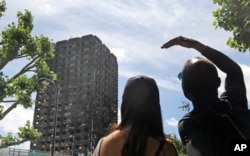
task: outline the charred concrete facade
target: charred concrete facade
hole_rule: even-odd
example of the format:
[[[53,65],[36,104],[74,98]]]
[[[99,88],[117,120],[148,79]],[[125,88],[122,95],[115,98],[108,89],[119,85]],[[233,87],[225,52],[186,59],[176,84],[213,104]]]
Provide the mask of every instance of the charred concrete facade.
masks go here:
[[[117,59],[101,41],[98,37],[92,35],[88,35],[80,38],[74,38],[67,40],[57,42],[55,46],[55,57],[49,64],[50,68],[58,75],[54,85],[49,85],[45,93],[41,94],[37,94],[34,118],[34,127],[43,134],[37,143],[31,143],[31,149],[46,151],[51,151],[53,139],[54,118],[56,107],[56,99],[58,99],[57,123],[54,148],[55,146],[55,153],[58,152],[70,154],[84,153],[86,155],[93,150],[99,139],[103,136],[107,129],[109,124],[113,122],[117,122],[118,98],[118,68]],[[56,92],[57,88],[59,92],[58,96]]]

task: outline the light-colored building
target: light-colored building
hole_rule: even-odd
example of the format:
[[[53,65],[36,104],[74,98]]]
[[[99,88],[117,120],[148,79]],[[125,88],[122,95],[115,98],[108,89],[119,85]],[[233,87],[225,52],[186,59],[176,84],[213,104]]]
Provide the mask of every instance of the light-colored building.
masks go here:
[[[34,126],[43,134],[37,143],[31,143],[31,149],[45,151],[50,151],[53,146],[53,135],[55,123],[54,120],[57,100],[58,98],[58,110],[54,143],[55,151],[71,154],[83,153],[86,154],[94,148],[99,140],[105,133],[110,123],[117,122],[118,98],[118,68],[117,59],[101,41],[98,37],[92,35],[88,35],[80,38],[74,38],[67,40],[57,42],[55,46],[55,57],[49,64],[50,68],[57,74],[57,81],[49,86],[45,93],[41,94],[37,94],[34,118]],[[58,90],[58,96],[56,90]]]

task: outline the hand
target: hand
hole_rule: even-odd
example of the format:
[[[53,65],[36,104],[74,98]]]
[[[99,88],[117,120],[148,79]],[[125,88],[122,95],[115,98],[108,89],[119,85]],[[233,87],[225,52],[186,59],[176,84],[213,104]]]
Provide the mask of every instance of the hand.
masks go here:
[[[198,41],[196,41],[192,39],[187,38],[182,36],[178,36],[180,37],[177,37],[173,39],[170,40],[164,44],[161,48],[168,48],[175,45],[179,45],[187,48],[194,48],[197,42]]]

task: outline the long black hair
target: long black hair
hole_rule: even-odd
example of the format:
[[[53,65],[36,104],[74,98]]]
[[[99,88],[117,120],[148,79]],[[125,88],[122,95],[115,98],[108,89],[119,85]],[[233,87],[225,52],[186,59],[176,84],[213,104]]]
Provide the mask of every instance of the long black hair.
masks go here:
[[[119,125],[120,129],[127,126],[131,127],[129,131],[127,140],[125,142],[121,152],[121,156],[132,156],[130,155],[139,156],[143,156],[145,153],[146,144],[148,136],[154,137],[160,140],[165,140],[165,138],[163,130],[162,119],[159,96],[159,91],[155,80],[149,77],[139,75],[141,76],[136,76],[128,79],[127,83],[124,89],[124,92],[122,97],[121,112],[121,122]]]

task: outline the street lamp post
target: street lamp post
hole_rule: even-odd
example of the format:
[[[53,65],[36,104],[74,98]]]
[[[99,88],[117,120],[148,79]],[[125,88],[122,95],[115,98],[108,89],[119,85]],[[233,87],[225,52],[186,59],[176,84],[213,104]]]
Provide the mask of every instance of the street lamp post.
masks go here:
[[[58,88],[53,81],[47,78],[44,77],[40,79],[40,80],[48,85],[50,84],[51,85],[55,88],[56,92],[56,101],[55,106],[54,121],[53,134],[52,141],[52,145],[51,156],[54,156],[55,146],[55,140],[56,130],[57,124],[58,108],[58,104],[59,90]]]

